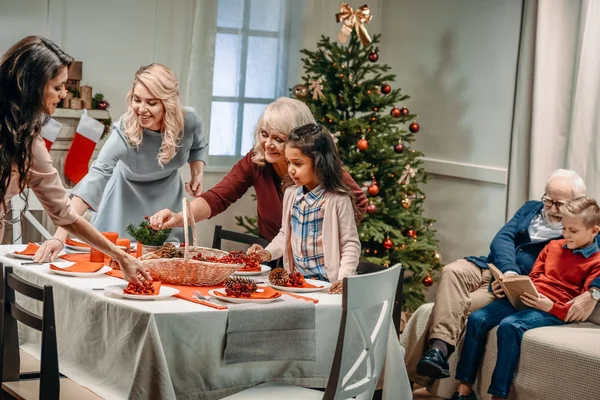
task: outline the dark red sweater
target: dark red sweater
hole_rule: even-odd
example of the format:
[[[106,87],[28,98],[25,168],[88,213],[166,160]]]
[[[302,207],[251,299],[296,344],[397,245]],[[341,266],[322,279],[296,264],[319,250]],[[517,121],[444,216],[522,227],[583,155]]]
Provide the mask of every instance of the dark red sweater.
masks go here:
[[[590,288],[591,282],[600,275],[600,250],[586,258],[583,254],[577,253],[563,247],[567,243],[565,239],[551,241],[540,253],[529,275],[538,291],[554,301],[554,306],[549,312],[558,318],[564,320],[571,305],[565,304]]]
[[[288,176],[283,183],[270,163],[266,163],[263,167],[251,161],[255,152],[251,151],[240,160],[220,182],[211,189],[201,195],[211,208],[211,218],[226,210],[229,206],[243,196],[250,187],[254,186],[256,194],[259,235],[270,241],[277,235],[281,227],[283,194],[286,188],[294,184]],[[344,169],[344,181],[354,195],[360,220],[364,216],[368,200],[364,193],[348,173]]]

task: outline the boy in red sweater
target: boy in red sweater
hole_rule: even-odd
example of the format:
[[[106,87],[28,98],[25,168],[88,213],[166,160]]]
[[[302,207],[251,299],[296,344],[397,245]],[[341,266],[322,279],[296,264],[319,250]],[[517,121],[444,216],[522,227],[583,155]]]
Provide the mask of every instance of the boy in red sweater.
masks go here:
[[[581,197],[572,201],[561,209],[564,239],[551,241],[540,253],[529,275],[540,295],[536,297],[528,294],[523,294],[520,299],[530,308],[518,312],[506,298],[502,298],[471,314],[468,319],[465,337],[457,369],[456,378],[461,381],[458,388],[452,399],[474,400],[476,397],[472,389],[484,352],[488,332],[497,325],[498,355],[488,393],[492,395],[492,399],[507,399],[520,357],[520,347],[524,333],[531,329],[547,326],[558,326],[563,324],[571,304],[566,304],[571,300],[585,291],[596,277],[600,276],[600,252],[595,237],[600,230],[600,208],[594,199],[587,197]]]

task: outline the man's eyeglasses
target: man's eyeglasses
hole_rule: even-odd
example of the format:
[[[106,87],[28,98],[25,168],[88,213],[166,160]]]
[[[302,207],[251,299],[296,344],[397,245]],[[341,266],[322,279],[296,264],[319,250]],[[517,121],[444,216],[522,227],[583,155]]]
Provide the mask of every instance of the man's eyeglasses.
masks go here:
[[[556,206],[557,209],[561,209],[559,208],[566,205],[566,203],[565,202],[557,201],[555,201],[547,197],[546,194],[544,194],[541,200],[546,207],[551,208],[552,206]]]

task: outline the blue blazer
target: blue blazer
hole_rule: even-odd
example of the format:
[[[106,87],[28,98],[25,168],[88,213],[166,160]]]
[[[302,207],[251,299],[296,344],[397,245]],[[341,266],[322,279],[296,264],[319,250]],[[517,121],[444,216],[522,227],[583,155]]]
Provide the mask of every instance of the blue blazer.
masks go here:
[[[535,216],[541,212],[544,204],[540,201],[528,201],[520,208],[510,221],[503,226],[493,239],[490,246],[490,253],[487,257],[483,256],[478,257],[474,256],[465,257],[465,259],[475,264],[480,268],[487,269],[489,263],[493,264],[503,272],[510,270],[517,272],[522,275],[528,275],[530,272],[537,257],[546,244],[552,240],[560,238],[560,236],[543,241],[532,242],[528,232],[529,225]]]

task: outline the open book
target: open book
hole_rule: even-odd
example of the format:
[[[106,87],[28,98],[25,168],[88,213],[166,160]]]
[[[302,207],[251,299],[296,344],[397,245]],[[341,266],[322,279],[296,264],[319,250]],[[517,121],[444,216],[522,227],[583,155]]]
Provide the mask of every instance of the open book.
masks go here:
[[[517,275],[510,275],[506,276],[496,267],[488,263],[490,271],[496,280],[500,282],[505,294],[514,307],[518,310],[523,310],[528,307],[520,301],[520,295],[523,293],[529,293],[536,296],[540,296],[529,276]]]

